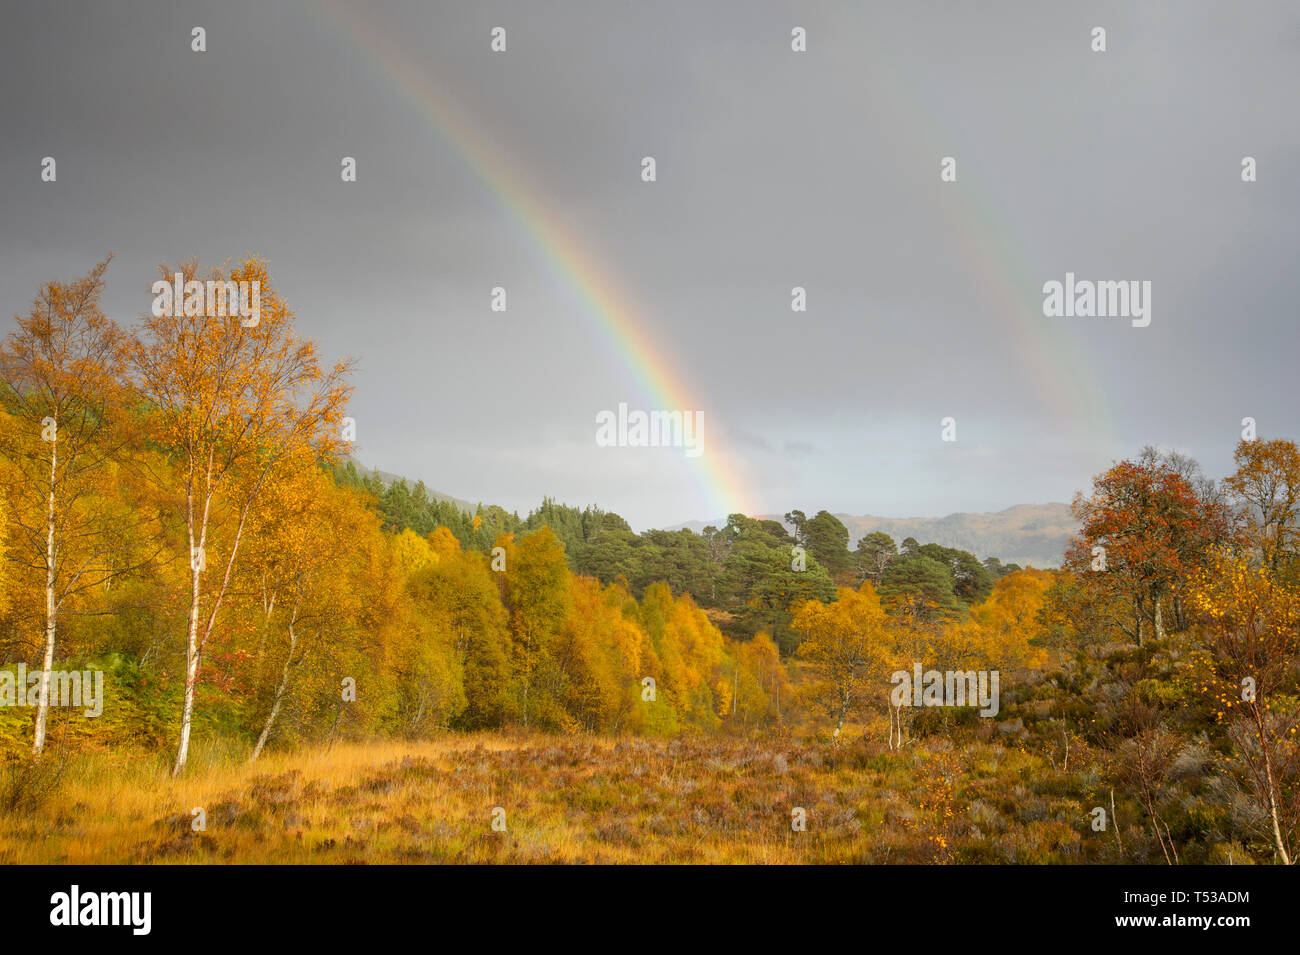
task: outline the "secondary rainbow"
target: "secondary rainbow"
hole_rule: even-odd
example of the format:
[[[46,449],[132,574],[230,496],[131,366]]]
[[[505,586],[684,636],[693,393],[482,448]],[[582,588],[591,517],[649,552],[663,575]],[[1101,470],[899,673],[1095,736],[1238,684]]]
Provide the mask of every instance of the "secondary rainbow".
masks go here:
[[[1017,238],[1004,210],[1006,205],[980,186],[978,176],[968,175],[949,185],[935,184],[943,198],[935,203],[960,241],[972,275],[983,289],[983,297],[1004,327],[1001,341],[1034,381],[1040,402],[1071,428],[1070,436],[1077,446],[1086,443],[1100,455],[1121,453],[1124,446],[1118,421],[1106,388],[1099,384],[1083,344],[1074,347],[1066,339],[1063,325],[1042,316],[1041,276],[1035,276],[1028,263],[1025,242]],[[964,128],[958,116],[942,116],[948,105],[941,96],[926,92],[924,77],[906,76],[893,51],[900,39],[883,33],[863,9],[854,7],[845,11],[858,19],[863,50],[860,62],[868,72],[868,82],[853,78],[887,112],[894,133],[885,141],[896,145],[905,143],[913,148],[898,155],[899,164],[913,164],[921,157],[932,166],[936,181],[940,159],[949,149],[943,130]],[[1024,441],[1036,441],[1036,435],[1025,434]]]

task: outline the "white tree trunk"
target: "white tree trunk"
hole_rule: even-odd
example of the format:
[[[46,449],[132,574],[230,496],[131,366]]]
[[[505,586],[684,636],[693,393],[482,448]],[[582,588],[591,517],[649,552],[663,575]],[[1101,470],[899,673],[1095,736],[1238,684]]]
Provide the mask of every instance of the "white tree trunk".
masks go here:
[[[56,546],[55,511],[57,455],[57,425],[56,421],[50,459],[50,485],[47,507],[47,533],[45,599],[46,604],[45,625],[45,644],[42,669],[40,678],[33,751],[36,756],[40,756],[44,748],[49,701],[49,691],[56,636],[57,603],[55,597],[57,551]],[[25,693],[26,687],[19,688],[19,693]]]
[[[290,640],[289,649],[270,713],[250,758],[250,764],[258,759],[271,734],[273,727],[281,708],[283,699],[287,689],[296,644],[295,621],[291,620],[288,626],[288,632]],[[293,613],[295,618],[297,613],[296,605]]]
[[[248,513],[271,466],[267,465],[250,492],[241,510],[221,584],[214,592],[213,605],[200,635],[198,618],[201,598],[200,580],[201,572],[195,566],[193,546],[194,537],[192,516],[190,522],[192,597],[187,644],[187,660],[185,694],[183,706],[181,735],[172,776],[177,777],[183,772],[187,759],[191,728],[195,691],[202,652],[207,639],[213,631],[221,604],[229,586]],[[212,460],[209,456],[204,506],[199,535],[199,552],[204,552],[213,491],[212,478]],[[187,488],[187,514],[191,515],[190,493]],[[206,566],[206,556],[201,563]]]
[[[200,572],[195,568],[192,556],[191,561],[192,590],[191,605],[187,633],[185,681],[181,731],[176,760],[173,770],[173,776],[178,776],[184,771],[187,761],[199,660],[198,645],[198,627],[201,592],[200,587]]]
[[[198,566],[205,566],[206,530],[212,491],[211,486],[211,460],[210,456],[206,476],[205,499],[203,513],[197,536],[199,554],[204,554],[202,561],[196,561],[196,533],[193,504],[193,470],[187,480],[186,494],[187,537],[190,548],[191,581],[192,585],[191,604],[187,629],[185,680],[181,731],[175,763],[173,769],[173,777],[179,776],[184,770],[187,762],[195,692],[199,667],[199,652],[200,646],[198,633],[201,596],[201,572]]]
[[[1277,784],[1270,752],[1271,740],[1266,734],[1265,715],[1261,712],[1258,703],[1254,707],[1256,711],[1256,721],[1259,728],[1259,736],[1266,772],[1267,798],[1274,841],[1276,850],[1283,865],[1290,865],[1291,861],[1282,836],[1278,807]]]

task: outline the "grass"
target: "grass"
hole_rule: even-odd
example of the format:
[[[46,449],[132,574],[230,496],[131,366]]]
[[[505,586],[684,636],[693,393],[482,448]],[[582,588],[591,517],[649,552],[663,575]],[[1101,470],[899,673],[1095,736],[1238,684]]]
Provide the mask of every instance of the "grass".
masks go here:
[[[218,863],[363,864],[389,863],[888,863],[1079,861],[1091,834],[1084,805],[1058,796],[1037,796],[1033,784],[1050,770],[1038,757],[993,743],[972,743],[960,748],[938,739],[893,754],[861,741],[834,749],[812,742],[753,742],[723,738],[663,740],[485,734],[409,743],[386,741],[269,754],[250,767],[241,749],[197,750],[185,777],[173,781],[164,756],[86,754],[54,767],[48,754],[36,779],[29,764],[5,770],[0,801],[0,864]],[[806,830],[791,827],[795,807],[805,810]],[[193,829],[195,807],[205,810],[206,828]],[[504,810],[505,832],[492,828],[496,809]],[[1089,854],[1106,848],[1094,837]]]

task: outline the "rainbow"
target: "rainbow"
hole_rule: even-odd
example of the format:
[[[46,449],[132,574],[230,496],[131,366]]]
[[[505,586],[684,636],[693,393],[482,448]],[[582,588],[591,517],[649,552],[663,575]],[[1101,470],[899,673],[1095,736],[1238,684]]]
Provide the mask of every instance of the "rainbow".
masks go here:
[[[581,243],[527,179],[519,163],[512,163],[502,149],[492,142],[451,98],[431,79],[428,64],[407,54],[392,36],[382,32],[343,2],[320,0],[307,8],[323,12],[325,20],[367,54],[372,65],[454,151],[464,164],[522,226],[553,269],[576,292],[593,327],[632,376],[651,408],[670,410],[700,409],[691,392],[679,379],[673,364],[647,333],[646,327],[612,277],[612,271]],[[704,493],[709,517],[752,512],[753,499],[738,463],[719,440],[715,420],[705,420],[704,454],[684,461]]]
[[[584,315],[610,351],[627,370],[652,409],[698,409],[700,405],[652,336],[608,266],[577,238],[529,179],[522,163],[514,162],[447,93],[428,64],[402,49],[397,38],[341,0],[318,0],[306,4],[349,46],[361,49],[378,75],[400,94],[520,225],[555,273],[577,294]],[[1039,278],[1033,277],[1025,255],[997,200],[981,190],[977,179],[964,174],[936,198],[961,246],[980,298],[992,305],[1003,326],[1002,343],[1031,377],[1042,405],[1071,430],[1070,437],[1075,446],[1108,456],[1119,447],[1119,429],[1106,390],[1099,386],[1083,350],[1068,343],[1062,326],[1042,318]],[[937,117],[942,103],[924,103],[872,26],[864,21],[860,36],[869,48],[860,59],[876,71],[872,97],[902,134],[890,141],[920,143],[936,165],[943,152]],[[703,493],[710,516],[754,512],[757,507],[738,457],[728,452],[710,420],[702,457],[682,461]],[[911,150],[897,160],[913,164],[917,154]],[[1024,442],[1035,442],[1039,436],[1025,433]]]
[[[899,164],[915,164],[918,154],[933,162],[933,179],[939,196],[938,205],[960,243],[969,269],[981,287],[984,300],[991,303],[1003,326],[1002,342],[1028,372],[1045,407],[1076,429],[1070,436],[1077,445],[1087,444],[1104,457],[1121,449],[1118,421],[1106,389],[1100,386],[1087,356],[1067,342],[1063,324],[1044,319],[1040,294],[1043,277],[1033,275],[1024,250],[996,200],[981,187],[977,176],[959,173],[958,182],[941,185],[938,180],[939,159],[950,152],[938,132],[943,104],[939,96],[923,102],[918,82],[906,82],[890,48],[875,25],[867,22],[864,8],[850,10],[861,22],[861,41],[870,47],[858,60],[876,72],[870,84],[874,101],[886,107],[891,125],[902,134],[889,136],[890,143],[920,143],[923,148],[898,155]],[[970,169],[958,155],[958,170]],[[1026,443],[1036,440],[1035,435],[1025,435]]]

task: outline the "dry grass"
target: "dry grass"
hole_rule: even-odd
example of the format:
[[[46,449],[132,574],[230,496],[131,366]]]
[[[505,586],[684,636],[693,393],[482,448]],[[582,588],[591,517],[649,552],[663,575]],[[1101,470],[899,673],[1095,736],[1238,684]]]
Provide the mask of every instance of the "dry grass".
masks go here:
[[[993,845],[997,861],[1014,861],[1027,827],[1044,827],[1045,851],[1069,851],[1085,818],[1080,807],[1064,806],[1064,818],[1079,817],[1079,828],[1045,815],[999,834],[997,820],[1025,803],[1023,793],[1008,801],[1006,774],[1031,776],[1041,767],[1002,765],[1001,780],[980,773],[990,749],[978,746],[960,753],[944,747],[888,755],[860,747],[834,752],[813,744],[708,739],[671,741],[482,735],[416,743],[380,742],[270,755],[250,767],[231,753],[200,754],[184,779],[172,781],[161,758],[90,756],[69,764],[50,791],[0,811],[0,863],[668,863],[949,862],[977,834],[980,852]],[[806,809],[807,831],[792,831],[792,808]],[[206,831],[193,831],[191,809],[206,811]],[[505,809],[506,832],[492,830],[494,808]]]

